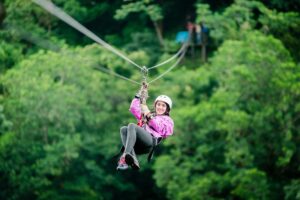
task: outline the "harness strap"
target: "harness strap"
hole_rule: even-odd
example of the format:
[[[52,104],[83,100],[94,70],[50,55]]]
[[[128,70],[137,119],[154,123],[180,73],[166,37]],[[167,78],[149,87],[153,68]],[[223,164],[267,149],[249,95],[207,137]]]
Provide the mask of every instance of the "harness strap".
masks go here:
[[[161,136],[160,138],[152,137],[153,142],[152,147],[148,155],[147,161],[150,162],[153,157],[154,152],[156,148],[162,140]]]

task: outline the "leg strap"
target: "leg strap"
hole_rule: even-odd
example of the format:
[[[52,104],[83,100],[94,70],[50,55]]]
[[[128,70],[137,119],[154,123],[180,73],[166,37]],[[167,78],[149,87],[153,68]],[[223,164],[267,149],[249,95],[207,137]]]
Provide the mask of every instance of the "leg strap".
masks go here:
[[[153,141],[153,144],[151,149],[148,155],[148,158],[147,159],[149,163],[153,157],[154,152],[156,148],[162,140],[162,138],[160,138],[152,137]]]

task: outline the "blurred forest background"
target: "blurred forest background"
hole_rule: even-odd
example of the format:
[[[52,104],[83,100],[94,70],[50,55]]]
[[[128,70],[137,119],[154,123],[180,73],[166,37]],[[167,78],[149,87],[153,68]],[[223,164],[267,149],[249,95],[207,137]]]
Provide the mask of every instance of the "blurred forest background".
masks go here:
[[[194,45],[194,52],[190,49],[177,67],[149,87],[148,106],[158,94],[167,94],[174,100],[174,106],[171,115],[175,122],[175,134],[163,142],[151,163],[146,163],[146,156],[140,157],[142,167],[140,171],[116,171],[116,161],[113,157],[121,147],[119,128],[135,120],[128,111],[131,99],[140,87],[94,69],[99,66],[140,82],[141,78],[140,70],[105,49],[29,0],[1,0],[0,8],[0,199],[16,200],[23,199],[87,200],[116,199],[133,200],[138,199],[215,200],[219,199],[276,200],[291,200],[300,199],[300,27],[300,0],[214,0],[123,0],[51,0],[57,5],[105,41],[119,49],[141,66],[152,66],[171,57],[181,47],[175,40],[177,32],[186,30],[187,15],[196,24],[204,22],[208,29],[207,52],[207,62],[201,61],[201,48]],[[164,72],[172,63],[152,71],[149,76],[150,80]]]

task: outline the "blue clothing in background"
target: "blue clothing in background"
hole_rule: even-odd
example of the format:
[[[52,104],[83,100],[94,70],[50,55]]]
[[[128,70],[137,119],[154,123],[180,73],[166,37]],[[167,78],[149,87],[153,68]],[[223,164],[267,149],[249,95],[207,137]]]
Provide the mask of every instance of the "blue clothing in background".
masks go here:
[[[176,42],[180,43],[187,42],[188,38],[188,31],[181,31],[177,33],[176,38]]]

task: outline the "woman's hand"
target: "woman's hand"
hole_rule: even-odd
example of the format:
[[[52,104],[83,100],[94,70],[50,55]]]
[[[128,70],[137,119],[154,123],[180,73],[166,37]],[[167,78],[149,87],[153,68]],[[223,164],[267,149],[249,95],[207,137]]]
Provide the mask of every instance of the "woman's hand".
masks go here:
[[[141,108],[142,114],[146,115],[150,114],[150,111],[147,105],[145,104],[141,104]]]
[[[142,84],[139,90],[136,94],[135,97],[138,98],[142,97],[142,95],[147,97],[148,95],[148,84],[146,82],[142,82]]]

